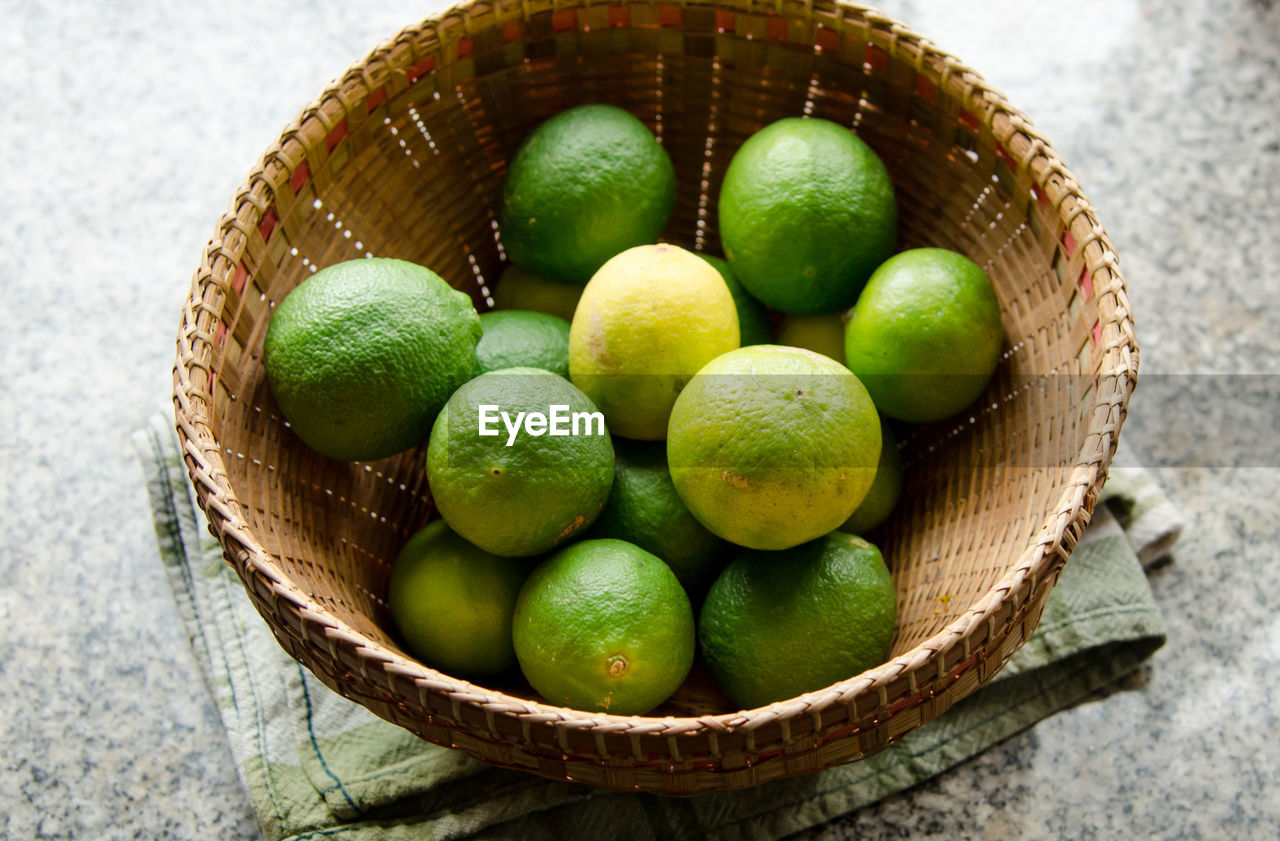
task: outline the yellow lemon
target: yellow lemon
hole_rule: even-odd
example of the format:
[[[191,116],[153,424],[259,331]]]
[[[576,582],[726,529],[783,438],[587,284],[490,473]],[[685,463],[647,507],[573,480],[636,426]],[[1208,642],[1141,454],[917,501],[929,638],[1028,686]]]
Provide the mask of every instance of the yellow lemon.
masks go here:
[[[844,365],[845,359],[845,323],[841,313],[813,316],[786,316],[779,322],[775,344],[803,348],[824,355]]]
[[[569,378],[600,408],[611,432],[625,438],[657,441],[666,437],[668,417],[676,398],[694,374],[712,359],[739,346],[739,324],[734,299],[720,274],[708,263],[692,253],[669,243],[630,248],[607,261],[586,285],[575,312],[569,336]]]

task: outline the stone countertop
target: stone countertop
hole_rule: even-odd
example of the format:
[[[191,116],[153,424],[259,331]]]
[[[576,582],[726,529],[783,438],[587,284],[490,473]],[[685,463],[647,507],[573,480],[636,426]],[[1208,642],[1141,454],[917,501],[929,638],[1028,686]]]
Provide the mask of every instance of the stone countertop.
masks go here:
[[[328,81],[382,38],[441,7],[438,3],[321,4],[233,0],[193,10],[146,0],[121,13],[113,3],[22,4],[9,0],[0,39],[6,85],[0,267],[9,325],[0,343],[0,747],[0,836],[7,838],[253,838],[257,829],[158,562],[141,479],[128,437],[168,395],[178,314],[199,255],[236,186],[278,131]],[[1035,122],[1085,187],[1122,258],[1142,353],[1142,373],[1124,438],[1156,471],[1189,524],[1171,559],[1149,579],[1169,625],[1169,643],[1120,690],[1063,712],[938,778],[803,835],[804,839],[1262,838],[1280,826],[1280,757],[1274,687],[1280,683],[1278,467],[1275,424],[1280,338],[1280,9],[1270,2],[1191,0],[1173,5],[1091,0],[1052,5],[1003,1],[945,4],[902,1],[880,6],[979,70]]]

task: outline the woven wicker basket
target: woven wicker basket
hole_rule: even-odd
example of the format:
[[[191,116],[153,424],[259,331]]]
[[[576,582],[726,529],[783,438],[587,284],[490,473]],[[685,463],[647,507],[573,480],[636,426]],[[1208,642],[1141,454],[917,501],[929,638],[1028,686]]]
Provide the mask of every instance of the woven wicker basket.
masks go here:
[[[1116,255],[1074,177],[1026,119],[972,71],[915,33],[873,11],[829,1],[679,0],[671,3],[505,0],[475,3],[399,33],[347,72],[289,125],[237,192],[204,255],[183,314],[175,370],[176,421],[196,494],[229,561],[282,646],[332,688],[421,737],[496,764],[608,788],[684,794],[745,787],[858,759],[928,722],[988,681],[1028,637],[1097,500],[1135,382],[1138,352]],[[851,126],[881,154],[896,181],[900,204],[900,246],[937,245],[965,252],[989,272],[998,290],[1009,342],[994,383],[972,411],[952,422],[919,427],[902,442],[908,482],[900,509],[876,537],[896,575],[900,618],[888,663],[824,689],[756,710],[734,710],[698,671],[666,706],[646,718],[588,714],[541,703],[526,687],[478,686],[425,667],[401,650],[391,635],[384,598],[389,562],[410,534],[433,516],[421,449],[369,465],[330,462],[306,450],[283,425],[266,385],[259,359],[272,306],[318,267],[367,254],[399,257],[429,265],[485,308],[504,264],[495,218],[506,160],[531,127],[567,106],[592,100],[618,103],[647,122],[668,149],[678,174],[680,197],[666,238],[692,248],[716,251],[716,194],[728,159],[750,133],[779,117],[808,114]]]

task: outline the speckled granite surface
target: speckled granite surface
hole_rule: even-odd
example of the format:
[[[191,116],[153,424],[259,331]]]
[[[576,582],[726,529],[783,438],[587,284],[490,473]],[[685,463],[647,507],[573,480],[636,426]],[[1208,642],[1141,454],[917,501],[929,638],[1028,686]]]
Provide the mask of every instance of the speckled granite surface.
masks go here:
[[[0,150],[5,186],[0,192],[0,274],[8,315],[0,347],[0,838],[252,838],[254,822],[159,568],[130,436],[167,392],[177,314],[199,253],[237,183],[276,132],[323,84],[385,35],[439,7],[438,3],[382,2],[373,10],[258,0],[181,12],[164,3],[39,5],[3,0],[0,58],[7,84]],[[1129,686],[1063,713],[937,779],[803,836],[815,839],[1264,838],[1280,824],[1276,686],[1280,684],[1280,565],[1275,564],[1280,461],[1266,458],[1270,425],[1231,439],[1244,462],[1207,448],[1172,451],[1168,442],[1193,422],[1195,394],[1231,393],[1214,374],[1247,374],[1256,418],[1273,418],[1277,400],[1269,377],[1280,370],[1280,7],[1244,0],[1155,4],[1086,0],[1057,8],[1002,0],[956,4],[897,2],[880,5],[976,67],[1032,118],[1079,177],[1120,252],[1142,346],[1142,379],[1124,436],[1152,464],[1190,523],[1171,560],[1150,575],[1169,627],[1169,642]]]

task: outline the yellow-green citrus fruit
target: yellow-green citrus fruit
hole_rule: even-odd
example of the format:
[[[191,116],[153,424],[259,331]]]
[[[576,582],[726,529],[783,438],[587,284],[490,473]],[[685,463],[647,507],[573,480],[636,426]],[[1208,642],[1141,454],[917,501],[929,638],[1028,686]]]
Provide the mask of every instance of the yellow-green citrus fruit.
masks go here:
[[[712,585],[699,615],[699,646],[711,674],[730,699],[746,710],[815,691],[879,665],[886,660],[896,618],[896,594],[893,580],[879,550],[861,538],[838,531],[783,552],[745,551],[734,559]]]
[[[661,442],[640,442],[617,439],[615,443],[615,476],[612,491],[604,509],[587,535],[592,538],[614,538],[632,543],[656,555],[669,565],[693,601],[699,600],[727,559],[728,545],[697,521],[677,494],[667,467],[665,445]]]
[[[740,339],[740,346],[770,343],[772,335],[772,326],[766,308],[746,291],[737,279],[729,265],[723,258],[703,254],[699,255],[714,267],[724,280],[733,298],[739,321]]]
[[[659,558],[623,540],[583,540],[556,553],[533,570],[519,594],[513,619],[513,641],[520,668],[532,687],[550,703],[586,711],[630,715],[646,714],[665,700],[681,685],[691,668],[696,642],[693,613],[687,596],[669,567]]]
[[[499,675],[515,669],[516,661],[511,639],[513,609],[522,584],[533,567],[531,560],[499,557],[470,544],[452,531],[443,520],[435,520],[414,534],[399,553],[392,566],[388,586],[388,606],[393,621],[409,652],[423,662],[452,675],[467,677]]]
[[[845,359],[845,323],[840,313],[815,316],[786,316],[779,323],[775,340],[776,344],[804,348],[823,355],[843,364]]]
[[[542,312],[562,318],[567,322],[571,321],[582,290],[581,286],[554,282],[514,264],[508,264],[492,289],[492,296],[496,310],[524,310]]]
[[[992,283],[979,266],[959,253],[941,248],[920,248],[897,253],[876,270],[854,307],[846,329],[846,357],[849,368],[862,379],[881,413],[907,422],[927,422],[949,417],[972,403],[987,386],[998,364],[1004,336],[999,305]]]
[[[479,315],[484,334],[476,348],[477,374],[504,368],[525,367],[541,368],[563,376],[568,377],[568,355],[569,323],[560,317],[532,311],[507,310],[490,312]]]
[[[830,532],[844,522],[863,499],[874,478],[881,448],[879,419],[869,396],[857,378],[836,361],[800,348],[762,345],[731,351],[706,366],[689,382],[672,409],[667,445],[669,468],[678,493],[695,517],[717,535],[745,547],[775,551],[792,547]]]
[[[880,457],[874,480],[862,501],[840,530],[852,534],[864,536],[885,521],[895,508],[901,496],[904,482],[902,462],[895,437],[887,422],[882,417],[881,422],[882,445]]]
[[[820,314],[841,311],[852,305],[871,272],[892,253],[896,243],[897,209],[893,186],[886,168],[875,152],[847,128],[823,119],[784,118],[754,133],[736,152],[725,174],[717,207],[722,247],[731,267],[748,292],[774,310],[791,314]]]
[[[524,141],[512,159],[503,184],[500,229],[501,240],[511,261],[555,281],[584,284],[607,259],[628,248],[656,240],[666,225],[674,206],[676,186],[673,166],[665,150],[643,123],[621,108],[603,104],[590,104],[567,109],[540,124]]]
[[[609,495],[614,473],[612,443],[602,417],[589,399],[565,379],[539,368],[509,368],[482,374],[459,388],[441,411],[432,430],[427,450],[427,475],[433,499],[442,517],[462,537],[483,549],[501,556],[529,556],[544,553],[570,540],[595,520]]]
[[[671,407],[681,389],[702,366],[724,352],[738,347],[740,336],[734,301],[724,281],[710,264],[678,246],[667,244],[637,246],[613,257],[593,276],[583,292],[570,329],[570,379],[600,407],[612,432],[622,437],[646,440],[664,439]]]
[[[265,337],[263,364],[271,391],[290,427],[306,445],[330,459],[368,461],[390,456],[425,442],[436,415],[452,392],[473,374],[475,347],[481,336],[480,322],[470,298],[421,265],[395,259],[377,258],[347,261],[323,268],[291,291],[275,309]]]

